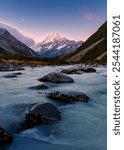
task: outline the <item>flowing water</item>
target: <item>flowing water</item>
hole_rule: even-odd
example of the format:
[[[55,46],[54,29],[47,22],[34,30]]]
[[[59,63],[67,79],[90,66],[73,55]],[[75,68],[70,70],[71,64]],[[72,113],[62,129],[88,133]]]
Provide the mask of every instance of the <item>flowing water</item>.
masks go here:
[[[27,67],[18,78],[4,78],[4,76],[12,72],[0,72],[0,125],[6,130],[13,134],[14,138],[12,144],[8,147],[2,149],[13,150],[68,150],[70,147],[70,150],[106,150],[107,140],[107,119],[106,115],[107,107],[107,89],[106,85],[107,80],[106,75],[106,68],[97,68],[97,73],[84,73],[80,75],[68,75],[73,78],[75,82],[74,83],[60,84],[49,84],[50,89],[46,90],[37,90],[33,90],[29,89],[29,87],[40,84],[40,83],[37,79],[51,72],[55,71],[59,71],[63,68],[67,68],[71,66],[59,66],[55,67],[49,66],[34,68]],[[22,120],[26,111],[27,106],[32,103],[36,103],[37,102],[49,102],[53,104],[60,110],[62,117],[61,121],[59,121],[51,125],[44,125],[38,126],[28,130],[26,130],[18,134],[13,133],[16,127]],[[90,97],[89,103],[76,102],[72,104],[64,105],[60,104],[49,99],[45,96],[44,92],[53,90],[67,90],[80,91],[84,93]]]

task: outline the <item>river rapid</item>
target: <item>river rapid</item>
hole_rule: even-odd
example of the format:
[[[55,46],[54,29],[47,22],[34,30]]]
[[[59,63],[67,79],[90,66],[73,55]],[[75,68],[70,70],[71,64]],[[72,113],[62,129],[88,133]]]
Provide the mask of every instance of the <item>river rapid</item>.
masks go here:
[[[65,150],[106,150],[107,144],[107,82],[106,73],[107,69],[104,67],[97,67],[95,73],[85,73],[78,75],[79,74],[68,75],[73,78],[75,82],[71,83],[54,84],[50,83],[48,85],[50,88],[46,90],[33,90],[29,87],[40,84],[40,83],[37,79],[42,77],[47,74],[51,72],[60,71],[64,68],[68,68],[71,66],[45,66],[35,68],[27,67],[22,71],[22,75],[18,76],[18,78],[6,78],[3,76],[13,72],[0,72],[0,125],[6,130],[13,134],[14,139],[10,146],[2,149],[5,150]],[[24,131],[16,135],[14,132],[15,127],[21,122],[24,117],[25,112],[28,105],[36,102],[48,102],[54,104],[58,109],[61,113],[62,119],[59,121],[51,125],[41,125]],[[69,104],[65,105],[59,104],[52,100],[47,98],[44,93],[53,90],[67,90],[79,91],[84,93],[90,97],[90,101],[88,103],[76,102]],[[19,71],[14,71],[15,72]]]

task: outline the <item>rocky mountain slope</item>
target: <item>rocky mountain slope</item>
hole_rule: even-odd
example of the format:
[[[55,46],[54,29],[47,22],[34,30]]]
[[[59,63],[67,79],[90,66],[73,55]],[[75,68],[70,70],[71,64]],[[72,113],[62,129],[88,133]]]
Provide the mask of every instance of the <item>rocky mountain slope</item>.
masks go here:
[[[39,55],[43,58],[53,58],[59,56],[60,56],[74,52],[83,42],[81,41],[76,42],[76,41],[65,39],[67,38],[63,38],[57,33],[53,33],[49,35],[48,35],[45,40],[44,40],[40,43],[37,44],[36,49],[37,50]]]
[[[15,38],[5,29],[4,28],[0,28],[0,53],[5,54],[16,54],[32,57],[38,57],[38,54],[35,52],[30,48]]]
[[[106,64],[107,62],[107,22],[105,22],[99,29],[84,42],[75,52],[69,55],[62,58],[60,59],[62,59],[66,62],[71,63],[89,63],[93,64],[91,63]]]

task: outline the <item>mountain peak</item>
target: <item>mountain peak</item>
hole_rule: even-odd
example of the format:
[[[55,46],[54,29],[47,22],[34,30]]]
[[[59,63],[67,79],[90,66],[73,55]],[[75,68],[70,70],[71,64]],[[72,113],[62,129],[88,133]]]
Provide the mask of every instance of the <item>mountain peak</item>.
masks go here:
[[[60,37],[59,33],[55,32],[54,32],[50,34],[51,36],[55,37],[59,36]]]
[[[44,45],[45,43],[54,42],[62,39],[62,37],[56,32],[54,32],[50,34],[45,38],[47,39],[43,40]]]

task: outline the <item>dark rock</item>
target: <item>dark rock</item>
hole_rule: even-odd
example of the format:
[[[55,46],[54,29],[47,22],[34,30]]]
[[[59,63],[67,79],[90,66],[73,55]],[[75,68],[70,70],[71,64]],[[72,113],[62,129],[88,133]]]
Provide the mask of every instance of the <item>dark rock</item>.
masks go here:
[[[52,72],[54,73],[50,73],[43,77],[37,80],[42,81],[48,82],[61,83],[73,83],[74,81],[72,78],[61,73],[60,73]]]
[[[78,67],[76,68],[63,69],[61,72],[61,73],[70,74],[82,74],[84,72],[88,72],[86,73],[91,72],[96,72],[96,69],[89,67]]]
[[[11,134],[7,133],[1,126],[0,128],[0,146],[6,145],[10,143],[11,143],[13,138],[12,138]]]
[[[4,76],[6,78],[17,78],[18,76],[14,74],[9,74]]]
[[[46,96],[53,99],[61,102],[65,102],[65,103],[77,101],[88,102],[89,98],[88,96],[81,92],[69,91],[52,91],[54,92],[50,92],[46,94]]]
[[[20,72],[16,72],[18,73],[12,73],[16,75],[18,76],[23,74]]]
[[[84,72],[88,72],[86,73],[91,72],[96,72],[96,69],[95,68],[87,67],[85,69],[84,67]]]
[[[44,89],[48,89],[49,87],[45,84],[43,82],[43,84],[30,87],[30,89],[39,90]]]
[[[26,69],[21,66],[22,65],[16,64],[12,64],[8,63],[0,62],[0,71],[15,71],[24,70]]]
[[[29,112],[27,113],[28,117],[30,114],[40,115],[40,116],[45,122],[48,121],[60,120],[61,116],[60,118],[60,113],[55,106],[49,103],[45,103],[43,104],[37,104],[30,108]]]
[[[22,73],[20,72],[16,72],[18,73],[14,73],[3,76],[6,78],[17,78],[19,76],[17,75],[22,75]]]
[[[61,72],[61,73],[70,74],[80,74],[78,69],[76,68],[71,68],[67,69],[63,69]]]
[[[16,133],[18,133],[22,131],[33,127],[37,125],[44,124],[48,124],[54,121],[57,121],[61,119],[61,117],[60,113],[57,109],[56,107],[49,103],[46,103],[42,104],[36,104],[30,108],[28,112],[26,113],[25,120],[21,123],[19,127],[17,128]]]

